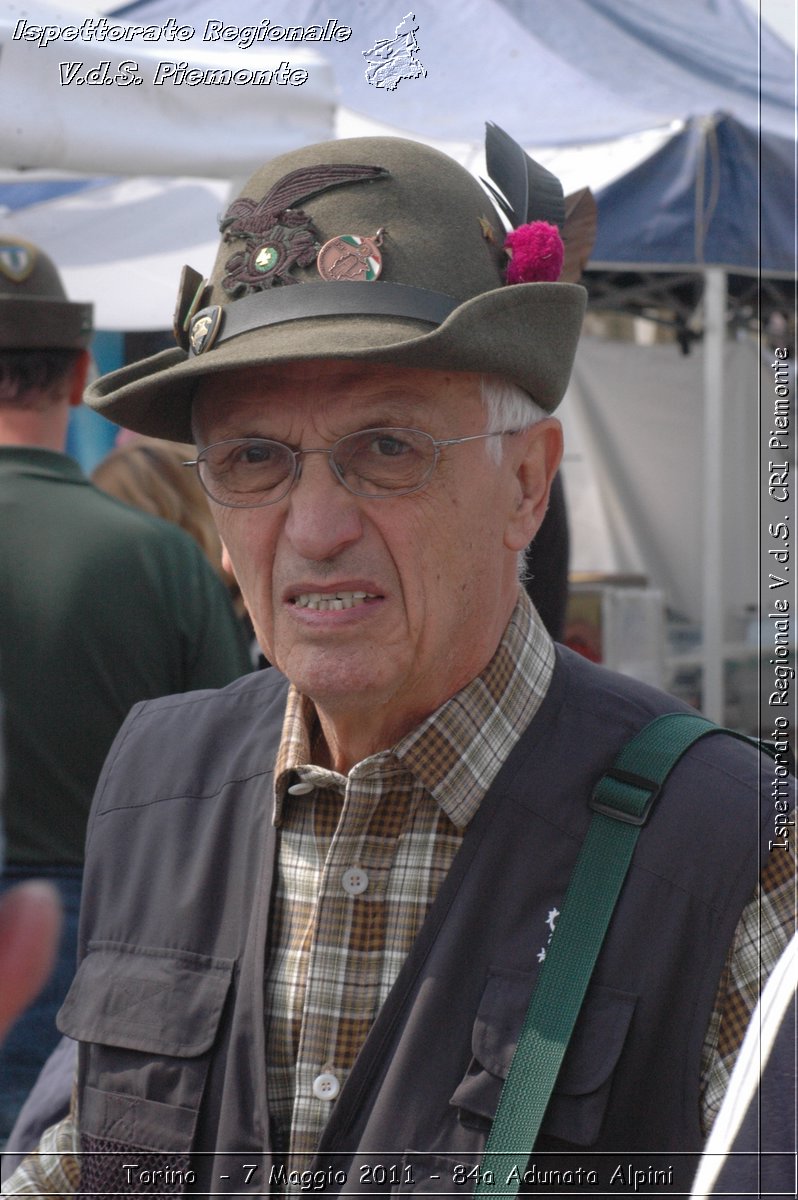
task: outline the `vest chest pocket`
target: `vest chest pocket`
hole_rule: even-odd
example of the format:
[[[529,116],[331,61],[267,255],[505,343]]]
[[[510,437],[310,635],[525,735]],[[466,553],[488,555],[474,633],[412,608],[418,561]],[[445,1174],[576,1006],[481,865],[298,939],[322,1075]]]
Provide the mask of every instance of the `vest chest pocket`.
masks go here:
[[[82,1043],[79,1100],[82,1157],[80,1193],[154,1191],[177,1196],[192,1182],[189,1158],[210,1062],[210,1051],[216,1039],[234,968],[233,961],[186,952],[135,947],[113,943],[93,943],[79,968],[57,1020],[60,1030]]]
[[[541,1127],[541,1134],[585,1147],[594,1144],[598,1138],[612,1082],[612,1074],[621,1053],[636,1004],[636,996],[594,983],[588,990]],[[472,1059],[467,1073],[452,1095],[451,1104],[458,1108],[463,1125],[488,1128],[498,1108],[499,1099],[520,1034],[532,992],[533,977],[526,973],[491,969],[472,1031]]]

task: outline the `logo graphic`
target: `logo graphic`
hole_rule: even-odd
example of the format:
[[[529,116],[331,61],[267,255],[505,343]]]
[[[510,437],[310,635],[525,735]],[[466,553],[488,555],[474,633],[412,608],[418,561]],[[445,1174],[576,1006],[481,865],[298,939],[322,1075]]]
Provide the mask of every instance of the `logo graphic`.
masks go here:
[[[35,252],[32,247],[16,242],[0,242],[0,272],[14,283],[20,283],[24,281],[33,269],[35,262]]]
[[[393,91],[401,81],[426,77],[427,71],[417,56],[419,46],[416,36],[419,27],[414,14],[410,11],[396,28],[394,38],[378,39],[370,49],[362,52],[369,62],[365,72],[366,81],[372,86]]]
[[[545,923],[548,927],[550,931],[546,941],[546,946],[541,947],[537,955],[537,959],[539,963],[544,962],[547,954],[547,947],[551,942],[556,926],[557,919],[561,912],[554,906],[549,912]]]

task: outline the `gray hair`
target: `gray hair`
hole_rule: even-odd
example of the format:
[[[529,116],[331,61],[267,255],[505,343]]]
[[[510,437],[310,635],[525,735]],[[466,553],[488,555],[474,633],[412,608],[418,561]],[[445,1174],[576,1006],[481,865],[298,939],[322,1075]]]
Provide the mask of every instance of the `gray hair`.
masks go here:
[[[485,407],[487,417],[486,432],[495,432],[526,429],[537,423],[548,415],[526,392],[517,385],[499,376],[493,375],[482,375],[480,381],[481,398]],[[497,464],[502,461],[503,443],[498,439],[486,439],[486,447],[489,454]]]
[[[502,377],[494,375],[483,375],[480,380],[481,397],[487,413],[486,432],[498,432],[506,430],[521,430],[531,427],[549,415],[520,387]],[[486,439],[487,453],[497,465],[502,462],[503,444],[501,438]],[[526,560],[526,554],[523,549],[517,555],[517,571],[520,584],[524,584],[529,576]]]

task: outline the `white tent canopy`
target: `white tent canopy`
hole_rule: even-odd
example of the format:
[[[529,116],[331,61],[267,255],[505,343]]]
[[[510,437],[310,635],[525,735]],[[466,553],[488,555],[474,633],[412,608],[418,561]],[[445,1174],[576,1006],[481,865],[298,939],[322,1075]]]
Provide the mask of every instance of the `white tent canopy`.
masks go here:
[[[146,42],[141,36],[118,42],[52,37],[52,31],[72,29],[101,16],[41,2],[22,4],[4,0],[0,7],[0,183],[49,185],[33,203],[0,203],[0,235],[23,236],[45,249],[56,261],[70,295],[95,302],[95,324],[102,329],[132,331],[170,327],[179,273],[186,262],[208,271],[215,253],[218,215],[225,209],[232,184],[248,176],[256,164],[298,146],[334,136],[335,88],[332,65],[304,42],[285,49],[253,48],[246,56],[224,44],[219,49],[173,41]],[[306,82],[236,85],[155,83],[160,63],[173,62],[201,72],[276,72],[284,61],[307,74]],[[62,83],[63,65],[83,79],[92,71],[116,83]],[[119,83],[122,62],[135,63],[141,83]],[[83,184],[62,195],[58,184],[77,179]],[[38,42],[24,39],[42,29]],[[126,23],[113,17],[112,24],[121,29]]]
[[[333,66],[303,43],[286,48],[251,49],[246,56],[224,44],[219,48],[172,41],[145,41],[140,35],[122,41],[63,39],[63,33],[80,25],[73,11],[45,3],[21,4],[7,0],[0,8],[0,165],[26,170],[39,167],[102,175],[187,175],[228,179],[249,174],[253,163],[331,134],[335,104]],[[228,71],[263,77],[264,83],[213,83]],[[276,82],[291,77],[300,71],[302,83]],[[198,72],[199,84],[188,83],[190,70]],[[123,29],[126,23],[113,19],[112,28]],[[292,70],[279,70],[286,60]],[[24,40],[39,31],[38,40]]]
[[[226,209],[231,186],[222,180],[186,177],[174,179],[146,176],[106,182],[15,212],[0,213],[0,241],[4,234],[22,236],[45,249],[57,262],[69,296],[94,302],[96,328],[129,332],[170,328],[181,269],[187,263],[204,272],[209,271],[217,248],[219,215]]]
[[[646,575],[666,596],[671,607],[695,623],[701,619],[705,557],[702,530],[704,466],[704,446],[708,441],[718,459],[724,513],[721,575],[714,580],[713,593],[717,616],[726,608],[738,613],[757,599],[757,505],[757,455],[750,452],[758,438],[758,410],[750,400],[757,395],[763,370],[757,342],[751,337],[727,344],[724,363],[727,385],[724,393],[722,438],[727,452],[719,455],[721,429],[706,429],[703,405],[696,402],[702,391],[705,366],[704,346],[698,345],[686,356],[669,344],[637,345],[583,335],[569,389],[561,410],[566,440],[565,479],[571,525],[571,566],[576,571]]]

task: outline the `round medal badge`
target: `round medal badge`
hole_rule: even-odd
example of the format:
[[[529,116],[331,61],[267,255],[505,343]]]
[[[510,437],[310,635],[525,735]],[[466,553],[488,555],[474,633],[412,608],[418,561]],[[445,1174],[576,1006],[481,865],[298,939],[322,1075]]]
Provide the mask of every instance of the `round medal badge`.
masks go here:
[[[382,268],[382,259],[379,250],[382,240],[383,230],[371,237],[363,237],[351,234],[340,235],[329,240],[319,250],[317,258],[317,268],[322,278],[328,281],[374,281],[379,275]]]

